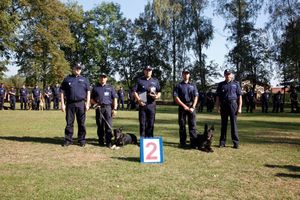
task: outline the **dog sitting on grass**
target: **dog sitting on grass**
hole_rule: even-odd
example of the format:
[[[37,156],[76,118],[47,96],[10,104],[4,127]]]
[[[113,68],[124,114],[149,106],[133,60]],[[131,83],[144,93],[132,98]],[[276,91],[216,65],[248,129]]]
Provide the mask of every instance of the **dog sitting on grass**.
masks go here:
[[[204,133],[202,134],[197,134],[197,145],[199,150],[207,152],[213,152],[213,149],[211,147],[214,131],[214,126],[212,125],[208,130],[208,126],[209,125],[205,124]]]
[[[133,144],[138,145],[137,138],[134,134],[130,133],[124,133],[122,132],[122,128],[118,128],[120,129],[115,129],[113,130],[114,138],[114,145],[112,147],[113,149],[117,149],[124,146],[128,144]]]

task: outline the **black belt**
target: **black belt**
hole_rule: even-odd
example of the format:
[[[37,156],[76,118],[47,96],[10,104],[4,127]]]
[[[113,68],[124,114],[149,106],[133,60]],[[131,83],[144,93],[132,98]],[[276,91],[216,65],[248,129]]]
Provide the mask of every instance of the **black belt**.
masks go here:
[[[227,104],[236,103],[237,103],[237,100],[226,100],[221,103]]]
[[[67,100],[67,104],[74,103],[84,102],[84,100],[80,100],[72,101],[68,100],[70,101]]]

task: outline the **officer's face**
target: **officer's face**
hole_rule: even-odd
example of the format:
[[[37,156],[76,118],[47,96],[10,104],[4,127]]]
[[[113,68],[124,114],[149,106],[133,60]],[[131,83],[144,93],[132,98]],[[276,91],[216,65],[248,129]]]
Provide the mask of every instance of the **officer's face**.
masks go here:
[[[231,73],[227,74],[224,74],[225,78],[226,81],[229,82],[233,79],[233,74]]]
[[[99,82],[101,85],[106,84],[107,80],[107,77],[105,76],[100,76],[99,81]]]
[[[146,69],[145,71],[144,69],[144,74],[146,78],[150,78],[152,75],[152,70]]]
[[[77,76],[79,76],[81,72],[81,68],[75,68],[77,67],[73,68],[73,74]]]
[[[185,81],[189,80],[190,76],[190,73],[185,72],[181,74],[183,75],[182,76]]]

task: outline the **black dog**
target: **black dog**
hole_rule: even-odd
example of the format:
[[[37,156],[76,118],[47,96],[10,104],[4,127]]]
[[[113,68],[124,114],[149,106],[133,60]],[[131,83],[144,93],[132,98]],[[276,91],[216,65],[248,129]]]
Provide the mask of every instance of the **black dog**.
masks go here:
[[[117,146],[121,146],[121,147],[126,145],[129,144],[133,144],[137,145],[138,144],[137,139],[137,138],[134,134],[130,133],[124,133],[122,132],[122,128],[118,128],[120,129],[115,129],[113,130],[114,134],[115,144]]]
[[[213,149],[211,147],[213,136],[214,130],[214,126],[212,125],[208,130],[208,126],[206,123],[205,126],[204,133],[202,134],[197,134],[197,145],[199,150],[207,152],[213,152]]]

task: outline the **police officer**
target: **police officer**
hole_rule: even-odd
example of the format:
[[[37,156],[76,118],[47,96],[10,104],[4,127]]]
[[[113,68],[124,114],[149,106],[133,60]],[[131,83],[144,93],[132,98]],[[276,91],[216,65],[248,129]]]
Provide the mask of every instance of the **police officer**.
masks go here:
[[[122,109],[123,111],[124,107],[124,101],[125,93],[123,88],[122,85],[118,91],[118,109]],[[120,105],[121,103],[122,107],[120,107]]]
[[[137,83],[133,89],[134,94],[133,92],[135,98],[138,103],[139,107],[139,114],[140,136],[142,137],[153,137],[155,117],[156,107],[156,100],[160,99],[161,94],[161,90],[160,85],[157,79],[153,77],[152,76],[152,67],[150,66],[145,66],[143,72],[144,72],[144,76],[138,79]]]
[[[85,124],[86,116],[86,111],[89,110],[90,102],[90,84],[87,79],[80,75],[83,67],[79,62],[72,67],[72,75],[66,76],[61,85],[61,110],[66,113],[66,120],[65,137],[63,145],[65,148],[73,143],[73,132],[75,116],[76,116],[78,127],[78,142],[81,147],[84,147],[86,143],[86,138],[85,140],[86,132]],[[66,105],[65,102],[65,97],[66,99]]]
[[[203,112],[203,110],[205,103],[205,99],[206,97],[205,92],[199,92],[199,105],[198,112]]]
[[[8,96],[10,103],[10,108],[13,110],[15,110],[16,106],[16,89],[13,87],[12,86],[8,93],[9,96]]]
[[[250,110],[250,113],[252,113],[254,108],[255,102],[255,98],[254,100],[255,96],[254,98],[254,93],[252,89],[251,89],[247,92],[246,97],[246,110],[247,114]]]
[[[214,95],[212,91],[213,90],[209,90],[209,91],[206,96],[207,108],[207,112],[212,112],[214,107],[215,102]]]
[[[262,112],[264,113],[268,113],[269,101],[270,95],[268,91],[268,90],[265,89],[264,92],[261,97],[262,108]]]
[[[291,112],[299,112],[298,101],[298,97],[297,93],[295,89],[292,89],[291,94],[290,92],[291,107]]]
[[[221,115],[221,133],[219,147],[225,147],[226,140],[226,136],[228,120],[228,116],[230,117],[231,131],[231,136],[233,143],[233,148],[239,148],[239,142],[237,124],[237,114],[242,112],[242,93],[241,88],[239,83],[233,80],[233,75],[230,70],[228,70],[228,69],[224,71],[225,81],[220,82],[218,85],[216,95],[217,95],[216,100],[216,104],[217,110]]]
[[[99,82],[93,89],[91,95],[91,103],[96,106],[96,119],[97,129],[98,141],[100,146],[104,146],[104,136],[105,138],[106,145],[109,149],[112,145],[112,118],[117,112],[117,95],[112,85],[108,84],[107,83],[108,78],[106,74],[105,73],[101,73],[99,77]]]
[[[273,105],[274,103],[273,108],[273,112],[279,113],[278,112],[280,111],[280,107],[282,100],[282,96],[280,91],[277,92],[277,93],[273,95]]]
[[[41,93],[39,87],[38,89],[38,85],[35,85],[34,89],[32,91],[33,107],[33,110],[39,110],[40,101],[41,97]]]
[[[190,82],[190,74],[189,70],[185,69],[184,71],[183,69],[182,76],[183,79],[179,84],[178,83],[174,89],[173,96],[175,100],[179,107],[178,108],[178,119],[179,127],[180,145],[181,149],[186,147],[186,140],[187,136],[186,131],[186,117],[188,120],[189,131],[190,141],[190,147],[195,149],[196,145],[197,134],[196,131],[196,113],[195,108],[197,104],[199,94],[196,86]]]
[[[6,90],[4,86],[4,83],[1,83],[0,86],[0,110],[3,110],[4,102],[6,95]]]
[[[60,86],[57,82],[56,84],[53,88],[52,90],[54,91],[52,91],[53,95],[53,109],[58,110],[59,108],[59,102],[61,93]]]
[[[28,91],[26,87],[25,86],[24,84],[21,89],[20,87],[19,94],[20,102],[20,106],[21,110],[27,110],[27,99]]]
[[[50,105],[52,97],[52,91],[50,87],[51,86],[47,86],[45,90],[44,91],[44,96],[45,100],[46,110],[49,110],[50,109]]]

